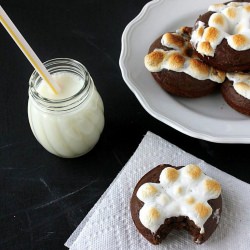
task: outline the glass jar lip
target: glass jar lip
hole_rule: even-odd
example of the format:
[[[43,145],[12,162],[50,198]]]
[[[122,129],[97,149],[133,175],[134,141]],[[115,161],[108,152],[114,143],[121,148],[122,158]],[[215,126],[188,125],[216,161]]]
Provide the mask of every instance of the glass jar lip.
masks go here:
[[[33,71],[30,77],[29,82],[29,89],[31,96],[32,96],[36,99],[37,99],[46,103],[55,104],[62,104],[72,100],[76,98],[80,95],[83,94],[83,96],[85,91],[86,93],[84,94],[87,94],[90,87],[89,80],[90,80],[90,76],[85,66],[77,60],[69,58],[56,58],[45,61],[43,64],[48,70],[50,73],[50,69],[47,68],[54,65],[56,65],[59,63],[63,63],[67,65],[72,66],[72,64],[80,71],[85,75],[80,76],[85,79],[84,80],[85,84],[80,88],[80,90],[73,95],[66,98],[58,99],[53,99],[45,97],[41,95],[40,95],[35,86],[36,86],[36,81],[33,81],[39,79],[39,83],[42,79],[42,78],[36,70]]]

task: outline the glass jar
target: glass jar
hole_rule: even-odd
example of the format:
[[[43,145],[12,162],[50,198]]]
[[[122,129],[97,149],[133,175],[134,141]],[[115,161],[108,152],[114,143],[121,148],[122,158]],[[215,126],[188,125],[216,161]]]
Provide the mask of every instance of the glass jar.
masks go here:
[[[87,69],[80,63],[72,59],[64,58],[55,58],[44,63],[45,66],[56,81],[66,81],[67,84],[81,84],[79,90],[75,93],[60,99],[60,94],[54,98],[49,98],[42,95],[40,90],[44,82],[38,73],[34,71],[31,76],[29,82],[28,116],[31,129],[38,142],[48,151],[55,155],[66,158],[74,158],[86,154],[96,145],[103,130],[104,124],[104,109],[102,100]]]

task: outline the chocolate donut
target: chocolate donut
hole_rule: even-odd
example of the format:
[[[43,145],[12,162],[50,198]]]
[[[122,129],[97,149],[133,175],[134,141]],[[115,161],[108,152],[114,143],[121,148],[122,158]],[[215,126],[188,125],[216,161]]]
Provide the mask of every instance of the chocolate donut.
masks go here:
[[[250,70],[250,27],[249,23],[250,17],[250,1],[234,1],[221,4],[214,4],[209,6],[208,11],[197,19],[195,23],[191,37],[191,43],[201,59],[207,64],[219,69],[227,72],[234,71],[241,71]]]
[[[227,76],[227,80],[222,84],[221,91],[222,95],[224,99],[228,104],[230,106],[235,110],[245,115],[246,115],[250,116],[250,74],[246,73],[228,73]]]
[[[225,78],[225,73],[215,69],[207,65],[200,60],[190,44],[190,37],[192,28],[187,27],[183,27],[175,32],[167,33],[155,40],[150,47],[148,53],[144,59],[144,63],[147,69],[151,72],[153,77],[156,81],[163,89],[171,94],[183,97],[187,97],[191,98],[204,96],[209,94],[214,91]]]
[[[219,222],[222,208],[221,187],[218,182],[204,174],[197,165],[190,164],[184,167],[174,167],[165,163],[156,167],[143,176],[137,184],[132,195],[130,206],[132,218],[137,229],[147,240],[153,244],[160,244],[173,229],[183,229],[189,232],[193,237],[194,243],[201,244],[207,240],[215,230]]]

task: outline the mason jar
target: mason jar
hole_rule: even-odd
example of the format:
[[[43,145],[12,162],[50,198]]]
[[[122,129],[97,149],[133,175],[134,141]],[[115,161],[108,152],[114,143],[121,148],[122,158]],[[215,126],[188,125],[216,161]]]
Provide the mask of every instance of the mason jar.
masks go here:
[[[44,81],[35,70],[30,77],[29,84],[28,117],[30,126],[33,133],[38,142],[49,152],[60,157],[69,158],[78,157],[87,153],[96,145],[103,130],[104,126],[104,108],[102,100],[87,69],[80,63],[72,59],[64,58],[55,58],[44,63],[52,77],[62,89],[57,95],[51,93]]]

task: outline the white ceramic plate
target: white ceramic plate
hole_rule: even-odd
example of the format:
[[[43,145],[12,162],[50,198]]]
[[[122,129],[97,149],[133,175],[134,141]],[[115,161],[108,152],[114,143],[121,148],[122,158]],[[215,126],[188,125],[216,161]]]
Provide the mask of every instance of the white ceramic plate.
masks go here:
[[[145,69],[143,60],[151,43],[160,35],[168,31],[174,31],[182,26],[192,26],[199,15],[207,11],[208,5],[225,1],[221,0],[159,0],[155,0],[146,4],[138,16],[128,24],[123,33],[122,38],[122,48],[119,62],[122,74],[124,80],[142,105],[152,116],[181,132],[193,137],[203,139],[209,141],[223,143],[250,143],[250,118],[239,113],[230,108],[224,101],[219,93],[205,97],[194,99],[187,99],[171,96],[161,89],[155,82],[150,73]]]

